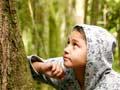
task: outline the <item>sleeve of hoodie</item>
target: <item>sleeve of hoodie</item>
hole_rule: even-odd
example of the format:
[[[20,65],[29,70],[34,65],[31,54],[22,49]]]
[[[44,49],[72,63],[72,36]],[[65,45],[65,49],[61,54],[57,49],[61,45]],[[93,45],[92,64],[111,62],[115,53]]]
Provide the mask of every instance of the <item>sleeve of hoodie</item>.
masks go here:
[[[63,58],[62,57],[52,58],[45,60],[44,60],[41,58],[37,56],[32,56],[34,55],[30,56],[27,57],[29,64],[32,76],[34,80],[43,82],[51,85],[55,87],[58,85],[59,80],[52,78],[48,77],[44,74],[40,73],[37,72],[32,65],[33,62],[44,62],[42,63],[47,62],[49,62],[56,63],[60,65],[65,69],[64,65],[63,64]]]

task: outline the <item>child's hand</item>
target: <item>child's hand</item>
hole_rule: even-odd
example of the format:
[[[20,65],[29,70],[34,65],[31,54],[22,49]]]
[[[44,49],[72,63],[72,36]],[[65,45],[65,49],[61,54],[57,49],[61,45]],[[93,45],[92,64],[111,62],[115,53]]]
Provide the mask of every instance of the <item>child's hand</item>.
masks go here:
[[[40,62],[35,62],[34,61],[33,66],[38,72],[41,72],[45,74],[50,77],[58,79],[63,79],[64,77],[64,72],[63,68],[58,65],[58,64],[47,62],[46,63]]]

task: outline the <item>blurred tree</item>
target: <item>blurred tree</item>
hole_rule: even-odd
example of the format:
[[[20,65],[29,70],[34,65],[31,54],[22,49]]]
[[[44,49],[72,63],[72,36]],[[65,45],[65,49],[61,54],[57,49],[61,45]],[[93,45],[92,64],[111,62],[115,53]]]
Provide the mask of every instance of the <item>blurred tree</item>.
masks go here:
[[[76,10],[75,15],[75,23],[80,24],[88,23],[87,22],[87,16],[88,4],[88,0],[76,0],[75,7],[75,12]]]
[[[31,90],[32,88],[32,82],[31,80],[26,62],[26,57],[23,44],[22,41],[20,33],[18,29],[17,18],[16,11],[15,6],[16,8],[16,4],[15,0],[0,0],[0,90]]]
[[[75,15],[76,19],[76,23],[79,24],[83,24],[84,23],[85,13],[85,0],[76,0],[76,5],[75,3],[76,7],[76,14]]]
[[[73,0],[67,0],[69,1],[64,0],[58,1],[54,0],[48,1],[50,0],[25,0],[27,1],[21,0],[17,0],[18,2],[18,6],[17,11],[18,9],[18,14],[20,22],[19,22],[22,28],[21,27],[23,34],[23,38],[27,54],[28,55],[32,54],[36,54],[44,58],[60,56],[62,55],[65,44],[64,44],[66,37],[70,31],[71,27],[73,24],[73,16],[74,12],[73,12],[75,4],[75,1]],[[42,88],[40,87],[39,87],[40,89]],[[22,26],[23,24],[23,28]],[[40,84],[39,86],[41,86]],[[26,18],[23,18],[24,17]]]
[[[59,18],[60,11],[58,7],[59,7],[59,1],[51,0],[50,4],[48,5],[50,5],[49,8],[50,8],[49,11],[49,19],[48,17],[49,23],[49,57],[51,57],[60,56],[58,55],[62,52],[60,52],[61,48],[61,41],[60,34],[61,36],[60,27],[61,22],[60,24],[61,20]]]
[[[98,16],[99,10],[99,0],[92,0],[91,5],[91,10],[90,14],[91,12],[90,19],[90,24],[95,25],[97,25]]]
[[[60,18],[63,18],[62,26],[61,26],[63,30],[63,33],[61,34],[64,34],[63,39],[62,37],[63,42],[61,43],[66,43],[67,39],[68,36],[74,23],[75,23],[75,17],[74,19],[75,11],[75,0],[70,0],[66,1],[68,0],[65,1],[63,0],[63,6],[64,6],[62,14],[64,15]]]
[[[90,0],[85,0],[85,12],[84,10],[85,14],[84,19],[84,23],[87,23],[87,19],[88,9],[88,1]]]

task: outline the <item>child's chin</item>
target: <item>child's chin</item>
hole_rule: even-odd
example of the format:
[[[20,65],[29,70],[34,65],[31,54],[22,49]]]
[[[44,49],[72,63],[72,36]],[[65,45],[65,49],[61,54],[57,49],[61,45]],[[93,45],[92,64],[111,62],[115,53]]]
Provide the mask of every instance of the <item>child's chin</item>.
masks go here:
[[[68,68],[73,68],[72,65],[68,64],[69,63],[64,63],[64,66]]]

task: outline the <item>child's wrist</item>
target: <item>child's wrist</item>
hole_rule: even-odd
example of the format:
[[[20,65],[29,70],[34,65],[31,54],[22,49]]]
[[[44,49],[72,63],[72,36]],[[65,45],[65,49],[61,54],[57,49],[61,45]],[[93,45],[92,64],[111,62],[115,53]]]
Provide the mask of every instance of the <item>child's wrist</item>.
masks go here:
[[[43,67],[44,62],[43,64],[43,62],[38,62],[38,73],[43,73],[44,72],[42,67]]]
[[[41,73],[42,72],[42,68],[41,68],[43,63],[41,62],[33,62],[32,64],[35,69],[38,73]]]

